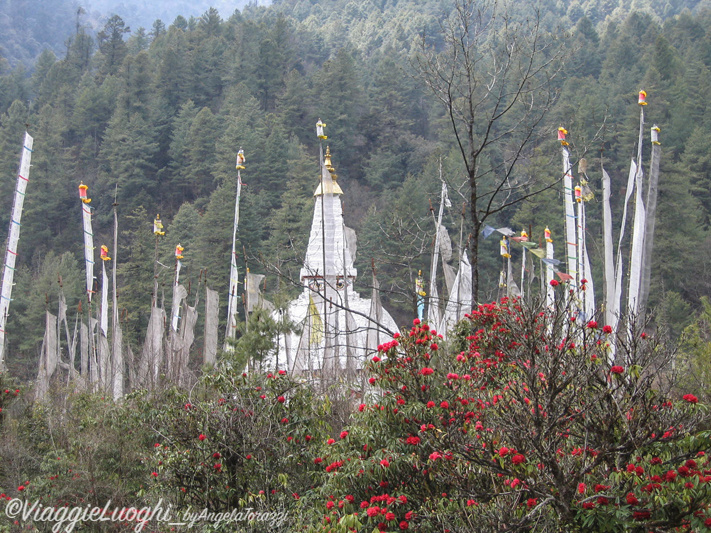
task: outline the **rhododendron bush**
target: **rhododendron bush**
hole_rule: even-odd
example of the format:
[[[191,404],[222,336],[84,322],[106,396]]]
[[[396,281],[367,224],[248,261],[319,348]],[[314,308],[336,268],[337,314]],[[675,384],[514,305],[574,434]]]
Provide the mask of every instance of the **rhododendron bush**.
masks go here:
[[[310,388],[303,386],[284,372],[246,373],[223,370],[214,372],[201,380],[200,387],[188,393],[178,393],[158,415],[153,423],[156,440],[146,466],[152,469],[152,491],[154,499],[167,498],[179,508],[207,509],[214,512],[251,508],[266,512],[294,507],[301,494],[312,487],[312,471],[319,469],[313,460],[317,453],[314,449],[325,440],[328,427],[321,421],[327,404],[314,397]],[[234,524],[226,524],[225,529],[233,532]]]
[[[706,454],[710,443],[708,433],[699,430],[707,412],[693,395],[677,393],[672,352],[654,339],[631,328],[613,339],[611,328],[573,318],[564,306],[551,311],[521,307],[516,301],[505,301],[478,307],[458,329],[459,338],[450,344],[466,348],[455,352],[445,350],[441,335],[416,319],[412,328],[379,348],[379,354],[369,362],[371,393],[360,403],[349,430],[326,446],[318,460],[323,485],[308,495],[314,511],[303,519],[310,531],[502,531],[545,530],[618,531],[624,529],[644,531],[703,530],[711,521],[711,467]]]

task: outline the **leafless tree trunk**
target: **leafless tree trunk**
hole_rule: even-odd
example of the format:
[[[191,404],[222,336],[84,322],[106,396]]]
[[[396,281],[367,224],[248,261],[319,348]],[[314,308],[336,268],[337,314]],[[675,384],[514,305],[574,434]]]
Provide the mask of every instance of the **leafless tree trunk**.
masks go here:
[[[528,154],[542,121],[553,105],[555,92],[552,82],[563,66],[563,44],[554,36],[541,30],[539,13],[524,21],[516,21],[511,17],[506,3],[495,0],[456,0],[453,12],[441,25],[444,46],[439,49],[430,44],[429,36],[423,34],[414,64],[424,82],[444,106],[468,179],[470,190],[470,213],[472,234],[469,241],[472,264],[472,305],[476,305],[479,293],[478,253],[481,229],[487,218],[546,189],[550,185],[533,183],[531,178],[515,176],[517,166]]]

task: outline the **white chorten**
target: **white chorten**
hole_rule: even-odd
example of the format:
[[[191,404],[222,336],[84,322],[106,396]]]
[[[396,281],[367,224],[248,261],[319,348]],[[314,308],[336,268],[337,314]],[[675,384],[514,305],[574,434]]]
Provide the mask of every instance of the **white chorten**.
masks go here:
[[[321,180],[314,194],[316,199],[308,246],[300,277],[304,289],[298,298],[289,304],[287,312],[290,319],[298,327],[299,332],[281,336],[275,362],[277,367],[298,373],[338,376],[341,372],[354,374],[361,367],[366,357],[377,350],[377,346],[393,338],[391,334],[398,331],[397,325],[388,312],[380,307],[377,291],[373,290],[374,299],[361,298],[353,287],[357,274],[354,264],[356,249],[356,232],[344,225],[340,195],[344,194],[337,182],[337,177],[330,161],[330,153],[328,149],[321,165]]]

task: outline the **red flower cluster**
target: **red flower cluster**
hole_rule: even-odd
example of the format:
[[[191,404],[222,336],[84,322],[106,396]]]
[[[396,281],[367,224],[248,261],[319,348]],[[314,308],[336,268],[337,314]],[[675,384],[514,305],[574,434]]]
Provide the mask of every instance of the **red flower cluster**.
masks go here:
[[[684,400],[690,403],[694,404],[698,403],[698,398],[692,394],[685,394],[683,397]]]
[[[619,365],[614,365],[616,366],[612,366],[610,370],[612,374],[620,374],[624,373],[624,367]]]

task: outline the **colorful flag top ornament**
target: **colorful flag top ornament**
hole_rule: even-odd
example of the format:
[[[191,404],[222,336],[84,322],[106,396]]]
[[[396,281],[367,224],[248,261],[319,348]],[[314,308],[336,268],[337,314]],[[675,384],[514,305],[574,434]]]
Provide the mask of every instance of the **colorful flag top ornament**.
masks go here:
[[[88,196],[88,186],[80,182],[79,189],[79,196],[82,202],[86,204],[90,203],[92,201],[91,200]]]
[[[112,259],[109,255],[109,251],[107,246],[103,244],[100,248],[100,258],[104,261],[108,261]]]
[[[317,135],[319,139],[325,140],[328,138],[327,137],[324,133],[324,129],[327,125],[320,120],[322,119],[319,119],[316,125]]]
[[[159,214],[157,214],[155,220],[154,218],[154,223],[153,230],[154,234],[158,236],[164,236],[165,234],[164,228]]]
[[[562,147],[563,146],[568,146],[569,144],[566,140],[566,135],[567,137],[568,131],[564,128],[559,126],[558,131],[558,139],[560,142]]]
[[[184,249],[184,247],[182,247],[180,243],[176,246],[175,251],[175,258],[178,260],[183,259],[183,257],[182,253]]]
[[[544,237],[546,242],[552,243],[553,241],[550,229],[546,226],[545,230],[544,231]]]
[[[236,169],[239,170],[245,169],[244,165],[245,161],[244,151],[240,148],[237,155],[236,162]]]
[[[500,244],[500,255],[505,258],[509,258],[511,257],[510,253],[509,244],[508,238],[505,236],[501,239]]]
[[[659,139],[660,129],[656,124],[654,124],[651,129],[651,141],[653,145],[657,145],[657,146],[661,145],[661,143]]]
[[[638,104],[641,106],[646,106],[647,104],[646,100],[647,96],[647,95],[646,91],[642,90],[639,91],[638,100]]]

